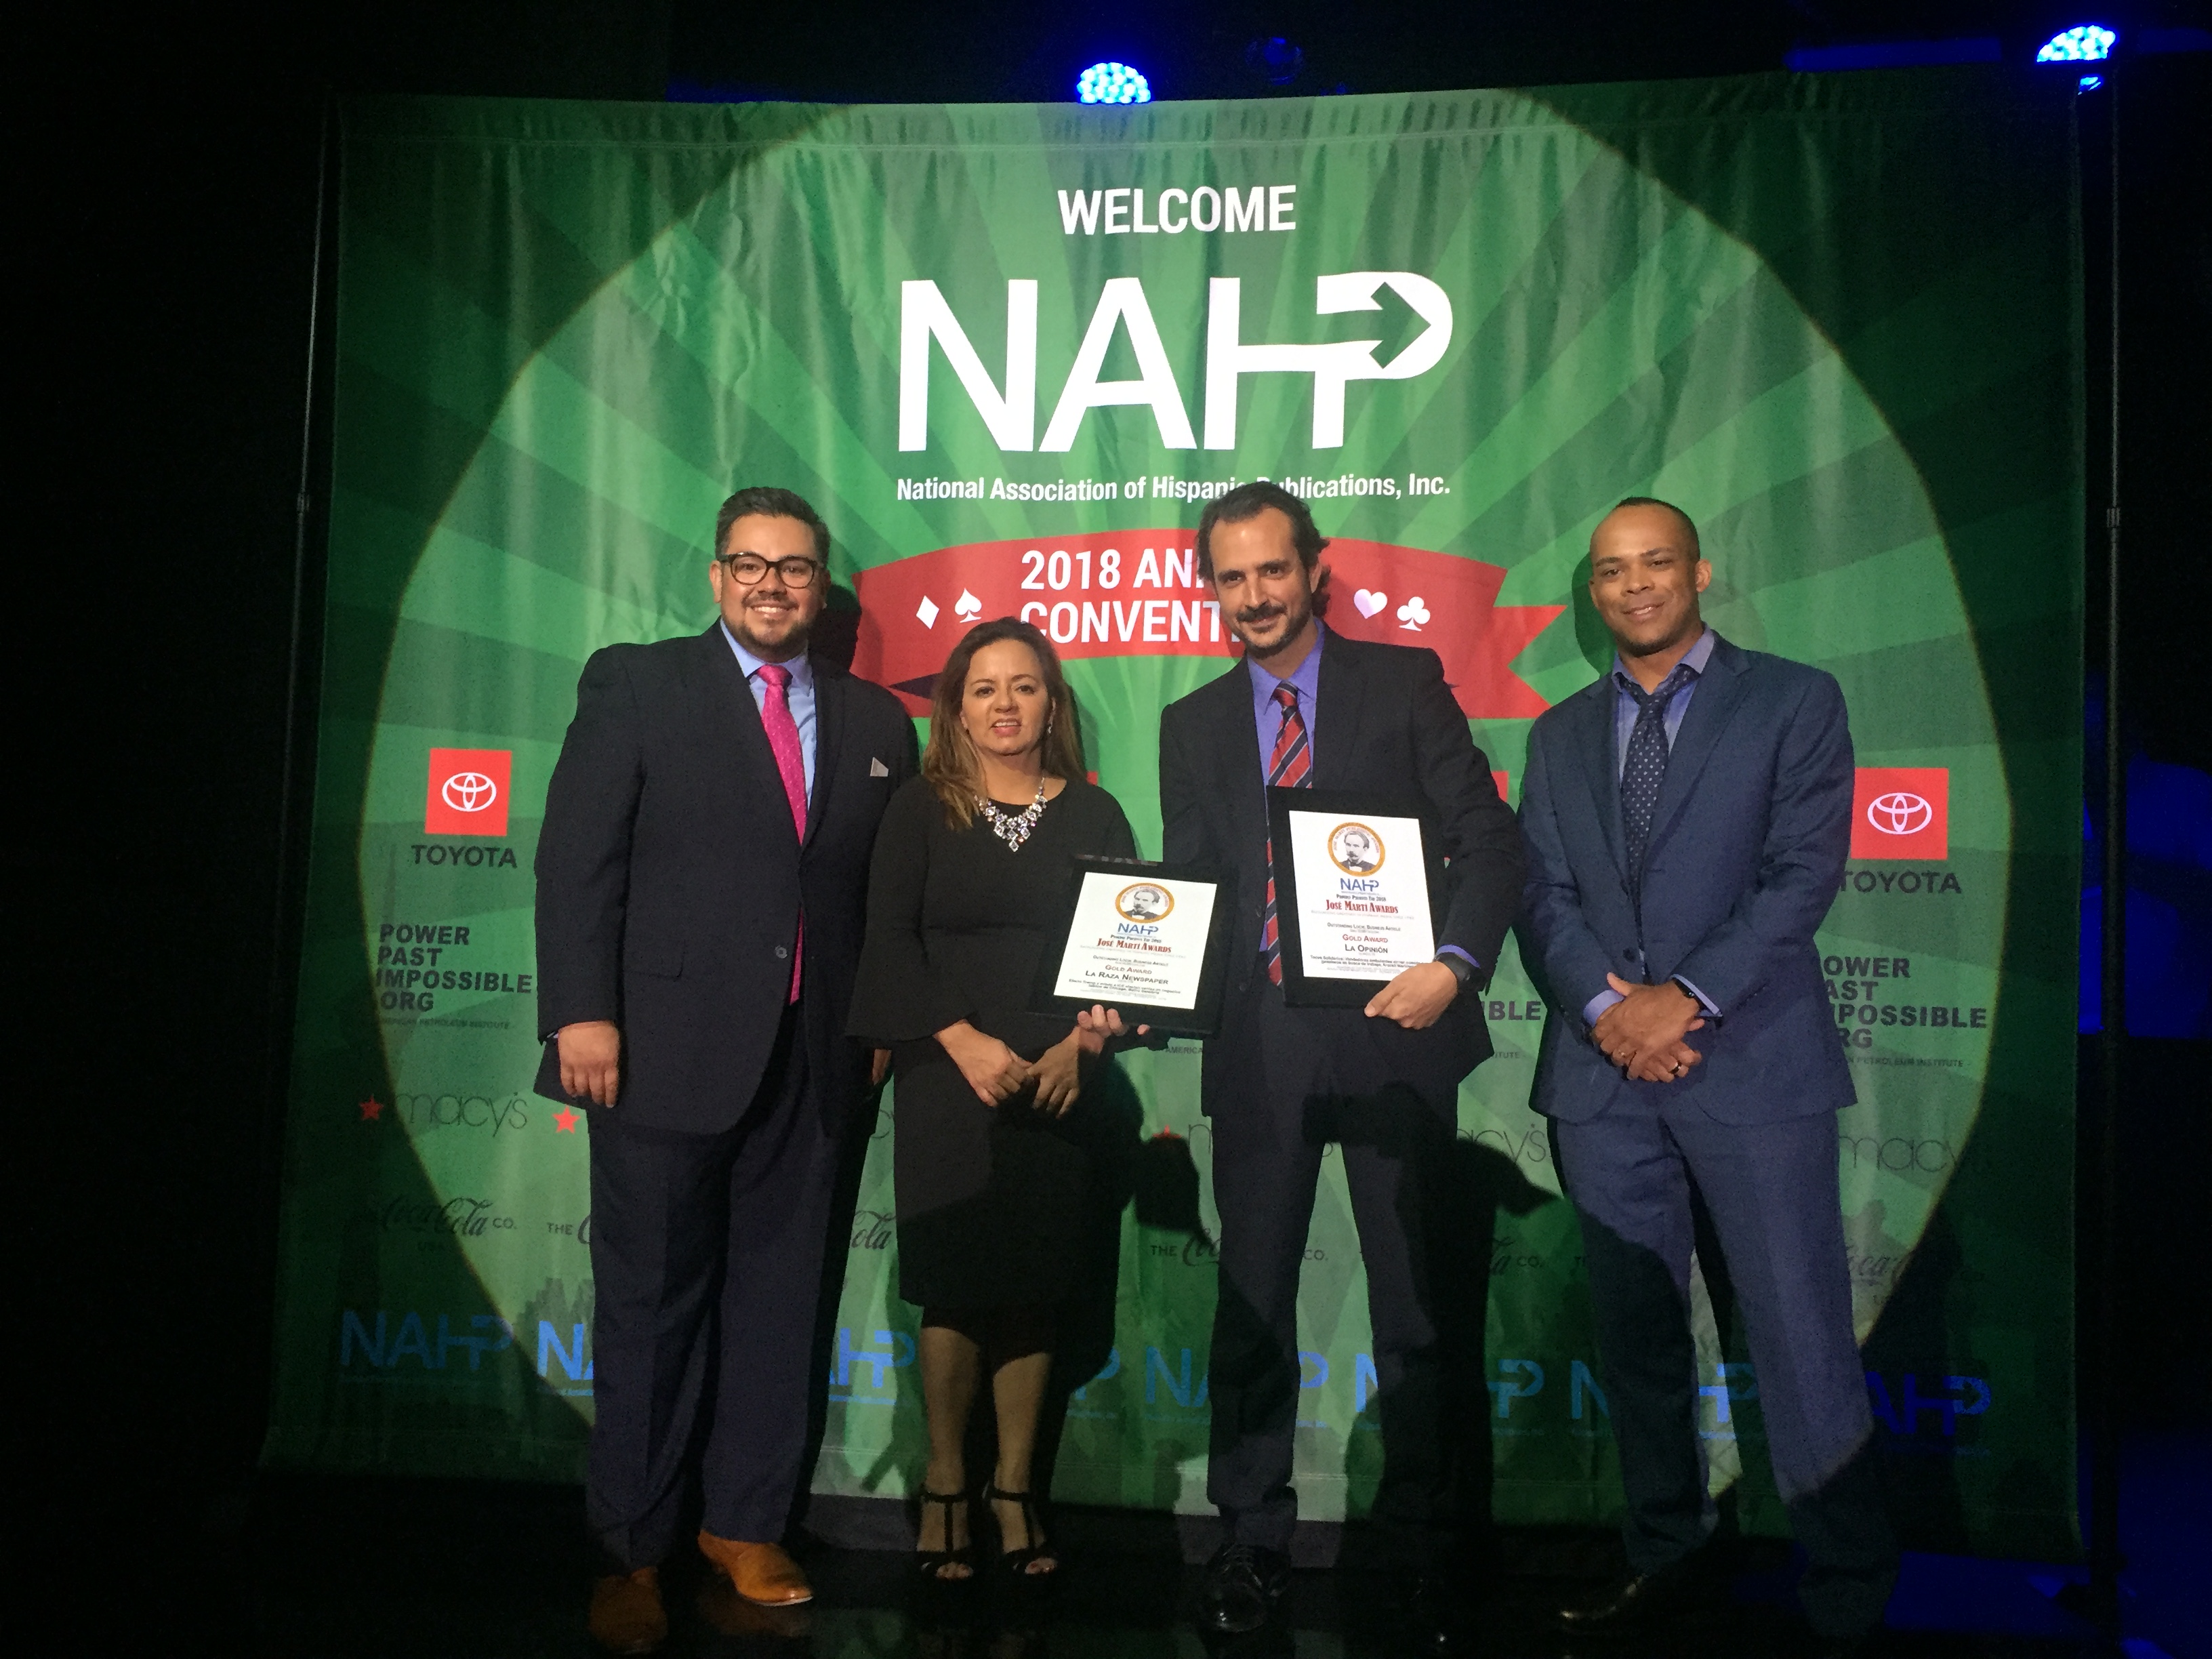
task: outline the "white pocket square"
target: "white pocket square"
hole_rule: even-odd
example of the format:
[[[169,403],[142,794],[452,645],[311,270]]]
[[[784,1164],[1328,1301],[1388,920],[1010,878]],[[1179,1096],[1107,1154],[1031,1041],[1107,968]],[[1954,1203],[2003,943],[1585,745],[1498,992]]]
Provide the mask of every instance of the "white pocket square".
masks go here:
[[[870,766],[870,776],[877,778],[890,776],[890,769],[878,758],[872,757]]]

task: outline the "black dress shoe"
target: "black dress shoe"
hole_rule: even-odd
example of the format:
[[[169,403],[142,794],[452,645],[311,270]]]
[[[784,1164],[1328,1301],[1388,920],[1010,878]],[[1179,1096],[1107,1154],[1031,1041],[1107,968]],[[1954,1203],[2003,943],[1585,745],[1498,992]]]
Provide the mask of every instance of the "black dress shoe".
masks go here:
[[[1404,1650],[1439,1659],[1459,1651],[1464,1644],[1465,1623],[1462,1598],[1443,1577],[1431,1573],[1406,1580],[1394,1623],[1399,1647]]]
[[[1635,1629],[1656,1615],[1679,1607],[1686,1598],[1695,1575],[1691,1561],[1682,1560],[1650,1572],[1629,1571],[1593,1595],[1565,1604],[1555,1615],[1557,1626],[1572,1633],[1595,1633]]]
[[[1244,1635],[1265,1626],[1290,1584],[1291,1564],[1283,1553],[1255,1546],[1231,1543],[1219,1549],[1206,1566],[1199,1622],[1203,1629],[1220,1635]]]

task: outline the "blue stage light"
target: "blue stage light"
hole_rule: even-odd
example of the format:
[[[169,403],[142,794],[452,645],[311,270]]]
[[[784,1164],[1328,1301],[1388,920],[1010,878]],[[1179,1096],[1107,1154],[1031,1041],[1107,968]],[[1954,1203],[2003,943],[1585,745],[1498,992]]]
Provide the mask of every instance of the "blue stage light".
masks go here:
[[[1122,105],[1151,102],[1152,92],[1146,77],[1133,66],[1116,61],[1096,63],[1080,72],[1076,88],[1079,101],[1085,104]]]
[[[2103,78],[2099,75],[2087,75],[2081,77],[2078,87],[2080,93],[2096,89],[2103,85]]]
[[[2036,60],[2039,63],[2100,61],[2108,58],[2119,36],[2114,29],[2094,23],[2072,27],[2053,37],[2039,50]]]

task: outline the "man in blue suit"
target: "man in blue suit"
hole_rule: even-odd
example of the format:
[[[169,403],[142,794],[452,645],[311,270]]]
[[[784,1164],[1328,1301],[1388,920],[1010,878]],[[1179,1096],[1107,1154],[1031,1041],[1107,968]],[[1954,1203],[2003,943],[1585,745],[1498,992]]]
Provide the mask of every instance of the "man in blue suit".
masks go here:
[[[1559,1617],[1577,1632],[1629,1627],[1680,1600],[1698,1576],[1694,1558],[1712,1525],[1695,1419],[1698,1381],[1689,1318],[1693,1188],[1713,1223],[1747,1330],[1777,1482],[1809,1562],[1799,1595],[1816,1633],[1849,1645],[1877,1625],[1895,1574],[1896,1549],[1882,1504],[1842,1237],[1834,1112],[1855,1098],[1826,1000],[1814,935],[1840,884],[1849,845],[1854,760],[1841,689],[1828,673],[1730,644],[1703,624],[1698,599],[1711,579],[1693,523],[1670,503],[1631,496],[1603,520],[1592,537],[1589,592],[1618,648],[1611,673],[1540,716],[1531,732],[1521,815],[1528,873],[1519,938],[1549,1006],[1531,1103],[1552,1121],[1558,1165],[1583,1231],[1599,1347],[1627,1501],[1626,1576]]]

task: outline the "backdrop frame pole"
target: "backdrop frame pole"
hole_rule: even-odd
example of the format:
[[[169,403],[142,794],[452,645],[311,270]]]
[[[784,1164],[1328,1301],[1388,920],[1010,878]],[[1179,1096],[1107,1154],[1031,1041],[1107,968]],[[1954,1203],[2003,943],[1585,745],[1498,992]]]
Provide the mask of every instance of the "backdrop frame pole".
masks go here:
[[[291,946],[295,851],[301,714],[305,648],[307,557],[315,497],[312,484],[322,320],[333,122],[331,97],[325,90],[317,127],[317,167],[295,524],[267,995],[269,1033],[264,1055],[264,1095],[270,1130],[264,1138],[263,1178],[272,1194],[279,1183],[291,1034],[288,981],[297,969]]]
[[[2109,477],[2106,526],[2104,732],[2104,836],[2102,848],[2100,1081],[2097,1188],[2096,1333],[2092,1385],[2090,1608],[2108,1642],[2119,1638],[2119,1545],[2120,1373],[2114,1298],[2118,1292],[2119,1120],[2127,1032],[2125,984],[2126,836],[2125,810],[2126,759],[2123,747],[2121,643],[2121,402],[2120,76],[2107,72],[2108,143]]]

